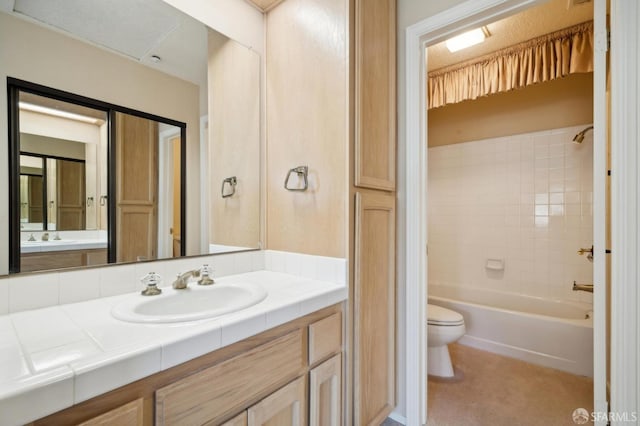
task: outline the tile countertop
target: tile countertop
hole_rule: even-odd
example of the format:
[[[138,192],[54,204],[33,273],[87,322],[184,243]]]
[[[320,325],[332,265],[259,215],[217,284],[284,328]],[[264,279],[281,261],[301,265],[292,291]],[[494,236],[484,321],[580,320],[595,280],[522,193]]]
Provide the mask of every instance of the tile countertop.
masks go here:
[[[346,300],[349,291],[344,285],[270,271],[258,271],[217,278],[218,283],[248,282],[262,285],[268,292],[266,299],[256,305],[238,312],[211,319],[182,323],[160,324],[143,324],[123,322],[111,317],[112,306],[133,295],[128,294],[16,313],[0,316],[0,425],[24,424],[228,345],[318,310]]]

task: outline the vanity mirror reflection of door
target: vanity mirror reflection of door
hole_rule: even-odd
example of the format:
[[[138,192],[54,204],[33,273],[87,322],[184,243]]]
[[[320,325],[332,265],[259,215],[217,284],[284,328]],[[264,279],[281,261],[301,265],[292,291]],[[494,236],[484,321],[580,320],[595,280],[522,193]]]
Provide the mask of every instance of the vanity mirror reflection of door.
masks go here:
[[[158,200],[158,123],[152,120],[123,113],[115,112],[116,180],[117,187],[116,196],[116,219],[117,262],[128,262],[157,259]]]
[[[12,273],[176,257],[184,255],[184,239],[181,234],[184,224],[184,160],[186,125],[182,123],[15,79],[10,79],[10,100],[14,118],[10,120],[11,131],[10,216],[10,269]]]

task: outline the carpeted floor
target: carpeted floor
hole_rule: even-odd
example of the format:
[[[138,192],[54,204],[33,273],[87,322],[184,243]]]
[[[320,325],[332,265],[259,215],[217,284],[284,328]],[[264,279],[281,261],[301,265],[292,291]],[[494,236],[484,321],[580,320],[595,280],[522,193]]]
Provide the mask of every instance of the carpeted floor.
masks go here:
[[[593,409],[592,379],[534,365],[521,361],[457,344],[449,345],[456,375],[453,379],[428,378],[428,426],[470,426],[474,425],[515,426],[541,425],[548,426],[575,425],[571,415],[576,408],[584,408],[590,413]]]

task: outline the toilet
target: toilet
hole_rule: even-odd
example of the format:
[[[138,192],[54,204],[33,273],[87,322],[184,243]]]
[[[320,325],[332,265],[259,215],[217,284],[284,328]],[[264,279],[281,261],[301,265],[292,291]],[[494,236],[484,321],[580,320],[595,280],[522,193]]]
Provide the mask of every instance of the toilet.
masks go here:
[[[427,341],[428,347],[427,369],[429,375],[441,377],[454,377],[454,372],[447,345],[460,339],[465,333],[464,317],[459,313],[436,305],[428,304],[428,337]]]

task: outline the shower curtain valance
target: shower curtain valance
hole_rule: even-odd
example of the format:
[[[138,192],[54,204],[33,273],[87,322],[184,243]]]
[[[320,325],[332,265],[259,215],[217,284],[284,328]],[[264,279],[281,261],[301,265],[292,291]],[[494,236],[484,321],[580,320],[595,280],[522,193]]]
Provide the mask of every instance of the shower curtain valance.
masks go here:
[[[449,104],[524,87],[530,85],[563,77],[575,73],[584,73],[593,71],[593,21],[589,21],[512,46],[478,58],[434,71],[428,74],[428,108],[434,108]]]

